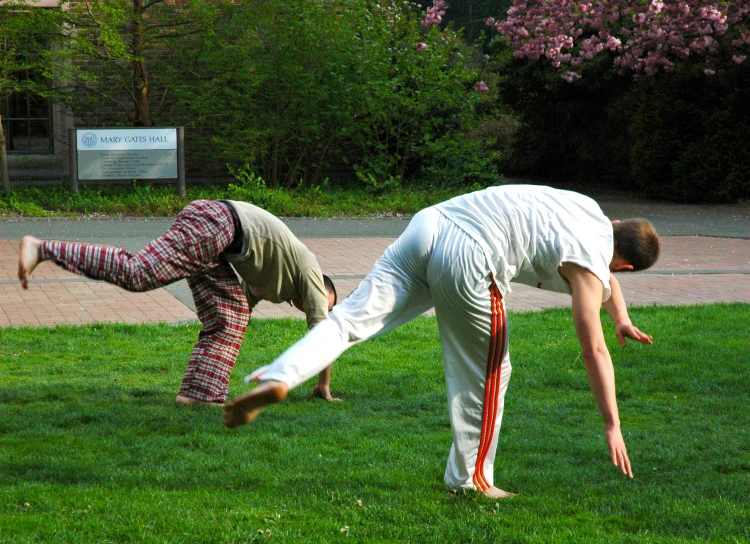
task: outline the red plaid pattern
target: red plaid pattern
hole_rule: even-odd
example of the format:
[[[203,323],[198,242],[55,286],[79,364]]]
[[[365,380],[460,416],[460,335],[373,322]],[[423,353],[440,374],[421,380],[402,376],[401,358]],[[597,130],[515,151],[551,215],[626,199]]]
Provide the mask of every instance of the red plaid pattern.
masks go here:
[[[192,353],[180,388],[179,395],[203,401],[223,401],[227,398],[229,377],[237,357],[250,317],[249,306],[233,268],[220,255],[231,243],[234,237],[234,226],[228,205],[221,202],[201,200],[190,203],[180,212],[167,232],[134,255],[124,249],[107,246],[43,240],[41,250],[43,259],[51,259],[64,268],[93,279],[103,280],[130,291],[140,292],[158,288],[186,278],[193,296],[198,316],[203,326]]]

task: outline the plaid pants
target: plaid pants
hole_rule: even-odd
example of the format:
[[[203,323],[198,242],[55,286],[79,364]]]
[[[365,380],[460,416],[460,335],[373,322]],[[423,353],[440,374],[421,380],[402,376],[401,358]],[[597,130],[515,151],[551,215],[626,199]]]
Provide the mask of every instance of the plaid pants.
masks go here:
[[[134,292],[142,292],[165,286],[181,279],[186,279],[191,290],[198,316],[203,326],[193,350],[178,395],[204,401],[223,401],[227,398],[229,377],[238,355],[250,316],[249,306],[233,268],[220,255],[232,243],[235,233],[233,220],[228,205],[217,201],[193,201],[181,211],[167,232],[134,255],[124,249],[107,246],[43,240],[41,250],[42,258],[51,259],[67,270],[93,279],[102,280]]]

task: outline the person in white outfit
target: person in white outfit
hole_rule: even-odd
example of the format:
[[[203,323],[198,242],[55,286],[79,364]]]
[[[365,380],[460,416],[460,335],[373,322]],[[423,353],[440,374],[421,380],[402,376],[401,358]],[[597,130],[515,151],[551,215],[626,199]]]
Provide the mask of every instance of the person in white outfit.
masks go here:
[[[445,471],[445,482],[451,489],[472,488],[494,498],[513,495],[494,486],[493,466],[511,368],[508,352],[507,317],[503,299],[511,292],[511,280],[543,289],[571,294],[574,322],[591,388],[605,424],[605,435],[613,464],[632,479],[632,469],[620,428],[613,366],[603,335],[599,309],[603,305],[615,324],[618,341],[624,346],[626,337],[651,345],[652,338],[631,324],[618,282],[610,272],[642,270],[651,266],[658,258],[661,242],[651,223],[641,218],[612,223],[593,200],[578,193],[539,186],[510,185],[490,188],[454,198],[417,213],[403,234],[389,247],[357,289],[300,340],[269,365],[246,377],[246,382],[259,381],[261,385],[225,405],[224,424],[233,428],[252,422],[264,408],[285,398],[289,390],[316,375],[349,347],[391,330],[434,307],[441,341],[453,442]]]

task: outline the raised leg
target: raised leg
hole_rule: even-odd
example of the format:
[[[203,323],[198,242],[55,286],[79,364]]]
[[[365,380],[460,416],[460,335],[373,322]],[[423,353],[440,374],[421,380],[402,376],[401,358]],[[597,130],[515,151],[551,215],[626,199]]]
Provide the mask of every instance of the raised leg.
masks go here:
[[[225,204],[215,201],[195,201],[185,207],[165,234],[150,243],[135,255],[124,249],[103,245],[44,240],[40,241],[32,237],[23,237],[19,261],[19,279],[27,284],[30,273],[41,260],[52,260],[65,269],[91,278],[106,281],[130,291],[139,292],[155,289],[188,277],[202,274],[217,265],[225,248],[233,241],[234,229],[231,216]],[[33,257],[33,251],[38,241],[39,245],[37,261]]]
[[[183,404],[204,402],[220,404],[226,397],[229,376],[234,365],[249,319],[248,303],[233,270],[220,254],[232,243],[234,236],[234,224],[229,210],[225,204],[217,201],[200,200],[191,203],[182,210],[166,233],[134,255],[124,249],[102,245],[42,240],[27,236],[21,240],[18,275],[25,289],[28,285],[29,275],[40,261],[50,259],[68,270],[94,279],[103,280],[130,291],[139,292],[161,287],[186,278],[192,290],[199,318],[204,326],[194,349],[176,402]]]

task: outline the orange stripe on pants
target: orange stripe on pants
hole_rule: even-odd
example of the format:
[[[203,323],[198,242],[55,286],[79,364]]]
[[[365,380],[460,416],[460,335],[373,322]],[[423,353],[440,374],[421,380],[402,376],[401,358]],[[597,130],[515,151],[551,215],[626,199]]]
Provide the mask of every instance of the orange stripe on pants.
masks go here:
[[[494,435],[498,409],[498,397],[501,385],[502,369],[502,363],[507,347],[507,318],[501,294],[493,278],[493,282],[490,288],[492,317],[490,346],[487,364],[484,405],[480,442],[473,479],[474,484],[479,491],[484,491],[491,487],[484,474],[484,466]]]

